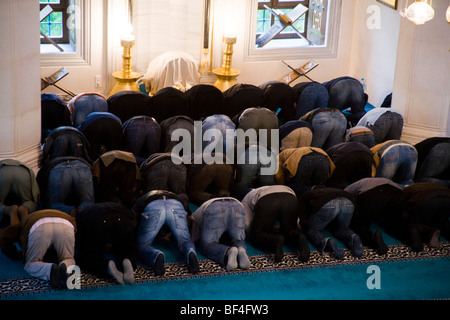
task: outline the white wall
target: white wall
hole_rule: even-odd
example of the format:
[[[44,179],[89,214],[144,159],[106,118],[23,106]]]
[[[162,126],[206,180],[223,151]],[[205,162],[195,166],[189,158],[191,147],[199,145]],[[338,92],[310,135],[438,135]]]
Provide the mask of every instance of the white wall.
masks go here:
[[[401,16],[398,11],[381,4],[375,0],[358,0],[355,5],[350,65],[350,75],[358,79],[364,78],[366,83],[366,92],[369,96],[369,102],[378,108],[381,105],[385,97],[393,91],[395,69],[396,65]]]
[[[2,43],[0,49],[0,159],[12,158],[26,164],[36,172],[38,159],[40,154],[40,139],[41,135],[40,124],[41,115],[40,104],[39,59],[39,7],[34,0],[1,0],[0,5],[0,38]]]
[[[147,70],[148,64],[157,56],[162,53],[170,51],[182,51],[188,53],[198,60],[200,53],[201,34],[202,22],[202,0],[154,0],[150,1],[146,0],[134,0],[133,11],[133,24],[136,30],[136,44],[134,52],[134,57],[135,70],[143,75]]]
[[[433,5],[435,12],[435,18],[423,25],[417,26],[405,19],[401,20],[394,88],[393,101],[393,106],[405,113],[405,126],[402,139],[413,142],[418,142],[426,138],[436,136],[450,136],[450,53],[449,49],[450,27],[445,18],[445,13],[449,4],[448,0],[434,0]]]
[[[201,52],[201,31],[202,1],[168,0],[149,1],[145,0],[134,0],[134,21],[136,37],[136,45],[133,51],[133,58],[134,70],[143,74],[146,70],[148,63],[159,54],[165,51],[184,50],[198,59]],[[108,32],[108,28],[114,27],[121,23],[113,11],[118,4],[123,5],[124,0],[97,0],[88,2],[91,7],[90,61],[88,65],[79,66],[73,65],[41,66],[41,76],[48,76],[62,66],[69,70],[69,75],[58,83],[62,86],[76,93],[93,91],[108,94],[113,85],[110,73],[120,67],[121,57],[116,46],[112,48],[111,40],[117,36],[117,32]],[[266,61],[244,61],[244,51],[245,27],[247,16],[247,5],[249,0],[226,0],[227,6],[232,8],[232,13],[226,14],[227,18],[232,18],[236,23],[236,29],[238,40],[234,48],[233,67],[241,71],[238,82],[258,85],[271,80],[277,80],[291,71],[280,60]],[[343,4],[340,30],[339,47],[336,58],[324,59],[310,57],[321,64],[308,75],[316,81],[322,82],[344,75],[349,75],[350,69],[354,13],[356,0],[343,0]],[[221,67],[221,37],[220,28],[216,27],[214,59],[213,68]],[[286,60],[292,66],[299,67],[309,60],[302,59]],[[95,76],[101,76],[102,82],[102,88],[95,88]],[[44,92],[62,93],[58,89],[48,88]],[[309,81],[304,78],[299,78],[296,82]],[[210,83],[214,83],[215,77],[211,76]],[[180,19],[180,13],[187,19]]]

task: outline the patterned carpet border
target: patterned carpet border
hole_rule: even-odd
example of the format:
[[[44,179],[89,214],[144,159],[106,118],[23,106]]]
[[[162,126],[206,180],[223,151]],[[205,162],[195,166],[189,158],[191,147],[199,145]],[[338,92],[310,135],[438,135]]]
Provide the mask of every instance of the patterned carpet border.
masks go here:
[[[352,257],[350,250],[345,250],[345,257],[341,260],[337,260],[325,254],[321,254],[317,251],[311,251],[310,260],[306,263],[299,261],[297,253],[286,253],[281,262],[275,263],[272,255],[265,255],[249,256],[251,265],[248,270],[237,269],[233,271],[227,271],[220,265],[210,260],[199,260],[200,272],[196,274],[189,273],[185,264],[179,262],[165,264],[166,271],[164,276],[155,276],[153,271],[150,267],[139,265],[135,271],[135,284],[144,283],[189,279],[236,275],[255,273],[273,272],[328,267],[336,267],[357,264],[371,264],[400,261],[450,258],[450,242],[442,242],[439,248],[433,248],[425,247],[423,251],[418,253],[414,252],[408,247],[401,245],[390,246],[387,254],[381,256],[376,254],[374,250],[365,248],[363,256],[359,258]],[[0,280],[0,299],[12,296],[43,293],[52,291],[48,282],[32,277]],[[86,289],[118,285],[114,280],[100,278],[87,273],[81,273],[81,290]]]

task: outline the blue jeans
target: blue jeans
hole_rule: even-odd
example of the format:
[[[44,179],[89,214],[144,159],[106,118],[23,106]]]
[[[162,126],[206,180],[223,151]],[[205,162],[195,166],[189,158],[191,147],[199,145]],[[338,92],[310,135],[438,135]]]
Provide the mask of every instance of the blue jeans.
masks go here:
[[[329,238],[324,235],[322,231],[333,222],[333,229],[331,230],[332,234],[340,240],[347,246],[351,248],[352,246],[353,238],[356,234],[349,228],[352,217],[353,217],[354,207],[353,203],[347,197],[338,197],[328,202],[320,209],[311,215],[307,224],[306,233],[308,239],[319,251],[324,252],[325,247]]]
[[[240,247],[246,249],[245,238],[245,212],[240,202],[232,199],[218,199],[210,204],[206,209],[203,216],[199,243],[203,254],[208,258],[222,265],[226,264],[225,258],[228,249],[232,246],[239,248]],[[230,238],[231,246],[219,242],[220,238],[226,231]]]
[[[277,162],[276,155],[269,151],[268,149],[264,148],[267,152],[266,160],[271,159],[268,164],[262,162],[259,154],[258,147],[257,145],[250,145],[240,157],[238,157],[236,166],[239,168],[240,178],[236,183],[236,197],[239,199],[243,199],[246,194],[254,188],[262,186],[275,185],[275,178],[273,172],[265,172],[270,170],[270,165],[274,165],[276,169]],[[259,148],[263,148],[261,145]]]
[[[69,106],[71,105],[73,106],[72,117],[72,122],[74,127],[78,127],[86,118],[90,113],[95,112],[108,112],[108,104],[106,99],[102,96],[98,94],[94,93],[85,93],[87,94],[82,94],[74,98],[69,102]]]
[[[296,118],[299,119],[304,115],[309,112],[317,108],[328,108],[329,95],[328,91],[322,84],[313,82],[307,84],[303,89],[301,93],[297,98],[296,113]]]
[[[203,152],[209,144],[209,150],[215,150],[220,153],[227,153],[227,149],[233,149],[235,140],[234,135],[235,125],[228,116],[220,114],[216,114],[208,117],[203,121],[202,126],[202,134],[204,135],[207,130],[218,130],[218,132],[211,131],[212,137],[210,138],[217,136],[220,131],[222,139],[214,140],[211,141],[209,136],[207,141],[203,141]],[[222,150],[220,149],[219,144],[222,144]],[[230,134],[227,134],[227,130],[229,130]],[[232,135],[230,130],[232,130]]]
[[[417,182],[429,182],[437,184],[446,187],[450,187],[450,181],[448,178],[446,179],[441,176],[442,173],[449,170],[450,166],[450,143],[447,142],[443,143],[438,143],[431,149],[418,170],[416,178]]]
[[[42,163],[58,157],[63,157],[70,156],[83,158],[88,161],[90,161],[89,154],[89,145],[86,139],[82,133],[75,128],[71,127],[59,127],[52,132],[46,139],[44,144],[43,149]]]
[[[183,254],[187,263],[189,262],[188,257],[190,252],[195,252],[195,246],[191,239],[186,217],[187,213],[179,200],[171,199],[162,199],[153,201],[147,205],[143,213],[138,232],[137,241],[138,250],[140,257],[145,264],[154,267],[158,255],[164,253],[152,246],[154,240],[158,234],[162,226],[165,224],[170,228],[177,242],[179,251]]]
[[[112,119],[119,123],[122,127],[122,121],[115,115],[109,112],[93,112],[87,115],[87,116],[77,128],[79,130],[83,132],[84,130],[99,119]]]
[[[118,150],[122,150],[123,138],[122,121],[116,116],[108,112],[93,112],[88,115],[78,128],[85,136],[89,143],[90,147],[90,156],[93,161],[107,151]]]
[[[358,142],[363,144],[369,148],[371,148],[375,146],[376,144],[375,139],[373,134],[363,134],[361,135],[356,135],[351,137],[349,141],[352,142]]]
[[[135,155],[138,166],[151,155],[160,151],[161,133],[160,125],[150,117],[146,116],[136,116],[126,121],[123,125],[124,141],[124,149],[134,154]]]
[[[93,181],[91,169],[86,163],[78,160],[73,160],[60,163],[53,168],[51,170],[48,177],[47,203],[49,208],[59,210],[69,214],[74,207],[83,207],[95,203]],[[71,199],[70,203],[66,200],[70,197]]]
[[[190,118],[186,116],[175,116],[160,122],[161,130],[161,151],[171,153],[174,148],[179,144],[182,138],[178,136],[178,140],[172,141],[175,137],[174,132],[180,129],[188,130],[186,131],[190,134],[191,140],[191,150],[186,150],[191,152],[191,155],[194,151],[194,138],[193,140],[195,130],[194,121]],[[178,152],[181,153],[176,155],[183,156],[182,152]]]
[[[414,183],[414,177],[418,159],[418,155],[417,151],[413,146],[405,145],[394,145],[381,155],[379,165],[376,172],[376,177],[383,177],[394,181],[403,187]]]
[[[70,112],[66,104],[58,95],[54,94],[47,94],[43,93],[41,96],[41,143],[43,143],[47,135],[54,129],[63,126],[71,126],[72,124]]]
[[[343,142],[343,141],[347,126],[347,120],[344,115],[341,111],[335,109],[335,110],[326,111],[317,113],[312,120],[312,125],[314,130],[312,142],[311,147],[321,148],[325,150],[335,145]]]
[[[146,193],[153,190],[168,190],[178,195],[182,194],[186,194],[187,172],[187,167],[183,164],[174,164],[170,158],[166,159],[163,159],[154,163],[149,166],[141,167],[144,179],[144,189]]]

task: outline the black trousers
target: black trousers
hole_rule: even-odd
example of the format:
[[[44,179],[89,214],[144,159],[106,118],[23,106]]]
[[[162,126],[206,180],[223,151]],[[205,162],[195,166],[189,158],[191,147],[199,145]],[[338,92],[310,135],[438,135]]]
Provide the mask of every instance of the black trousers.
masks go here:
[[[289,193],[274,193],[262,197],[257,203],[254,208],[254,216],[249,236],[249,240],[257,248],[275,253],[277,240],[280,234],[284,236],[287,242],[298,248],[299,246],[299,238],[301,231],[297,227],[297,220],[299,216],[299,206],[297,197]],[[280,228],[279,233],[274,232],[274,226],[279,220]]]
[[[351,224],[351,229],[359,235],[364,245],[375,249],[375,244],[372,238],[372,232],[370,229],[372,223],[378,223],[387,233],[403,242],[409,241],[409,232],[407,220],[403,214],[403,191],[391,185],[381,185],[360,194],[357,199],[357,207],[354,213]]]
[[[430,239],[433,232],[439,229],[444,237],[448,238],[450,234],[450,225],[449,221],[450,213],[450,197],[446,195],[431,195],[425,199],[416,206],[411,208],[407,211],[408,215],[408,224],[413,227],[417,228],[421,236],[422,240],[426,242]]]
[[[372,169],[373,157],[370,153],[361,151],[355,151],[349,153],[334,163],[336,167],[332,174],[328,179],[326,183],[327,186],[337,188],[343,189],[350,184],[359,180],[365,178],[371,177]]]
[[[233,180],[233,169],[231,165],[213,163],[204,166],[197,172],[189,177],[188,187],[187,189],[189,198],[191,202],[199,206],[208,200],[214,197],[229,197],[231,193],[231,187]]]
[[[96,197],[96,202],[119,202],[129,208],[131,207],[134,201],[134,191],[138,185],[138,181],[136,178],[138,168],[135,163],[126,161],[119,159],[115,159],[107,168],[100,159],[100,178],[95,180],[94,184]]]
[[[77,212],[76,220],[77,224],[76,243],[76,260],[81,268],[98,276],[108,278],[109,276],[107,271],[109,260],[112,259],[116,261],[117,269],[123,271],[122,261],[126,258],[130,260],[134,268],[136,267],[137,255],[136,247],[135,224],[131,212],[121,204],[107,202],[103,203],[98,203],[85,207]]]

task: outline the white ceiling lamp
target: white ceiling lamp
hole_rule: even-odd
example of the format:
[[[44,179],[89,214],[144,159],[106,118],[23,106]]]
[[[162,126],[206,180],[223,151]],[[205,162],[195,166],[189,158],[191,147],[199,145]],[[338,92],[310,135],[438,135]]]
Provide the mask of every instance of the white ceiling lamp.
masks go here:
[[[450,5],[447,9],[446,14],[446,18],[448,23],[450,24]]]
[[[400,11],[400,15],[406,18],[412,22],[417,25],[421,25],[433,19],[434,17],[434,10],[432,7],[432,0],[416,0],[408,7],[408,0],[407,1],[404,9]]]

